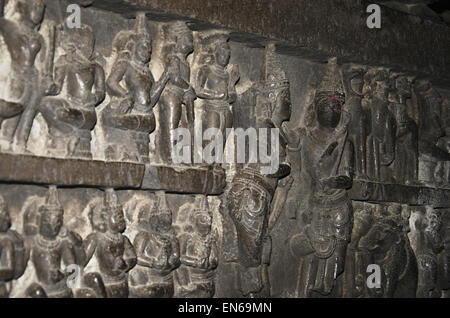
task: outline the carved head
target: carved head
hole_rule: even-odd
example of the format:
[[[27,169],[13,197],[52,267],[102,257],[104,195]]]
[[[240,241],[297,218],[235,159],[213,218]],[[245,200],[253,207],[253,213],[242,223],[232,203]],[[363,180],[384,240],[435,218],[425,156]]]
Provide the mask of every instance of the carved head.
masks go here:
[[[142,227],[150,231],[162,233],[166,233],[172,230],[172,212],[168,207],[164,192],[160,193],[157,193],[157,202],[154,204],[145,204],[139,212],[138,217],[138,224]]]
[[[338,69],[337,60],[336,58],[331,58],[328,62],[325,74],[316,91],[314,102],[318,124],[323,127],[332,128],[336,128],[341,120],[342,108],[345,102],[345,95],[341,75]]]
[[[211,231],[212,221],[208,204],[207,197],[203,195],[196,196],[195,205],[195,209],[192,213],[191,221],[194,227],[194,229],[199,235],[204,237],[208,235]]]
[[[94,51],[95,43],[95,37],[92,28],[89,26],[84,24],[79,28],[64,28],[62,32],[63,47],[66,52],[71,54],[76,53],[89,60],[91,59]]]
[[[122,205],[119,204],[117,196],[113,189],[107,189],[105,192],[103,212],[108,216],[108,230],[113,233],[123,233],[126,228],[126,224],[123,211]]]
[[[281,125],[281,123],[290,119],[292,110],[291,103],[290,89],[289,82],[284,71],[279,58],[275,51],[275,44],[271,43],[266,48],[264,66],[264,88],[268,95],[271,109],[269,111],[272,119],[276,124]]]
[[[40,222],[39,233],[43,236],[47,238],[52,239],[56,238],[62,228],[63,224],[64,211],[59,201],[58,196],[57,190],[56,186],[50,186],[46,199],[45,204],[39,208],[40,215]]]
[[[226,67],[229,63],[229,62],[231,55],[231,50],[229,44],[226,42],[222,42],[224,43],[220,43],[215,47],[214,54],[215,60],[217,64],[223,67]]]
[[[388,96],[390,91],[391,91],[391,87],[389,79],[389,74],[388,70],[384,69],[380,69],[375,73],[374,82],[374,96],[381,100],[386,101],[388,100]]]
[[[183,54],[187,54],[191,53],[194,49],[193,36],[192,31],[187,27],[186,23],[181,21],[176,21],[178,22],[173,23],[170,28],[170,32],[176,44],[176,51]]]
[[[351,71],[349,79],[349,87],[353,92],[353,93],[357,95],[361,95],[363,94],[364,76],[364,69],[362,68],[353,68]]]
[[[89,217],[91,224],[92,228],[96,231],[104,233],[107,229],[108,224],[107,223],[107,215],[102,207],[98,206],[94,206],[89,212]]]
[[[11,221],[7,206],[3,198],[3,197],[0,196],[0,233],[8,231],[8,230],[11,226]]]
[[[42,0],[36,0],[32,1],[28,0],[15,0],[15,11],[19,13],[21,16],[29,21],[34,25],[39,25],[42,21],[44,16],[45,8],[45,2]]]

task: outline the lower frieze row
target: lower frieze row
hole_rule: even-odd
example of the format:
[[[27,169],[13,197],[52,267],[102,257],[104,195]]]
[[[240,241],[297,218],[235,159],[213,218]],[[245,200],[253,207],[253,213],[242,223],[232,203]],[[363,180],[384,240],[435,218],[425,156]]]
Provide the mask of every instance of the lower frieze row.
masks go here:
[[[84,188],[64,188],[24,185],[2,184],[0,190],[0,297],[13,297],[255,297],[450,297],[450,217],[447,209],[391,203],[373,203],[352,201],[351,217],[347,222],[337,219],[322,224],[332,224],[337,235],[325,237],[307,231],[307,211],[283,211],[278,224],[265,229],[267,222],[259,222],[258,207],[247,205],[250,193],[226,193],[220,197],[143,191]],[[350,233],[346,243],[339,239],[339,235],[346,231]],[[308,243],[313,253],[307,253]]]

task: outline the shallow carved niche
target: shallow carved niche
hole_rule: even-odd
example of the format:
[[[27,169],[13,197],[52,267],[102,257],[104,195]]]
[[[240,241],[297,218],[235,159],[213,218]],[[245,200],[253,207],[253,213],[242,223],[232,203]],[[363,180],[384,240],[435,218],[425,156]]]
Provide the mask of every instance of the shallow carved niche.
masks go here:
[[[440,212],[430,207],[416,208],[411,218],[411,228],[412,230],[410,235],[413,248],[417,258],[418,268],[418,278],[417,297],[424,298],[437,298],[441,297],[441,291],[439,287],[438,276],[439,267],[438,260],[438,254],[442,251],[443,245],[440,228],[442,223]]]
[[[42,115],[48,128],[48,138],[44,152],[38,146],[32,149],[36,154],[60,157],[92,158],[91,149],[91,132],[97,121],[95,109],[103,100],[105,93],[103,68],[95,61],[93,53],[95,41],[92,28],[84,24],[79,28],[70,29],[64,24],[57,26],[51,21],[44,21],[43,36],[37,32],[44,15],[45,6],[42,0],[32,1],[14,0],[8,1],[2,23],[3,37],[10,54],[10,72],[7,79],[6,91],[9,96],[1,100],[0,123],[6,119],[2,126],[2,135],[6,144],[3,148],[17,152],[29,152],[27,145],[32,127],[38,114]],[[55,60],[55,55],[60,47],[64,53]],[[19,41],[25,37],[28,41]]]
[[[76,233],[68,230],[63,224],[64,210],[59,201],[57,189],[55,186],[50,186],[44,204],[40,204],[37,208],[29,210],[24,216],[24,227],[26,235],[26,241],[27,245],[30,249],[30,261],[28,266],[33,266],[35,273],[34,279],[26,282],[23,296],[35,298],[49,297],[60,298],[68,298],[74,296],[73,292],[67,283],[67,278],[64,272],[63,265],[67,267],[71,265],[82,266],[86,260],[81,237]]]
[[[218,265],[218,252],[216,242],[218,234],[212,231],[212,216],[206,195],[197,195],[193,205],[190,204],[180,209],[177,221],[178,232],[178,236],[180,247],[180,259],[181,265],[176,271],[176,279],[178,287],[176,294],[177,297],[197,298],[209,298],[214,296],[215,292],[215,270]]]
[[[147,20],[144,13],[139,13],[136,18],[135,29],[118,32],[113,41],[113,55],[115,59],[106,83],[108,93],[112,101],[101,111],[100,120],[103,131],[105,159],[111,161],[133,161],[145,163],[149,163],[149,135],[155,128],[155,117],[153,113],[153,108],[157,103],[163,90],[170,78],[168,73],[164,72],[159,81],[155,81],[149,67],[152,49],[152,37],[147,28]]]
[[[179,243],[172,226],[172,212],[169,207],[164,192],[158,192],[156,195],[156,200],[143,200],[136,204],[134,215],[134,225],[137,232],[133,242],[137,255],[137,265],[129,273],[130,297],[143,297],[150,298],[173,297],[175,290],[173,276],[173,272],[180,264],[180,252]]]
[[[113,189],[106,189],[104,196],[104,200],[101,206],[94,209],[90,216],[92,228],[93,232],[87,236],[83,243],[86,256],[85,266],[94,258],[98,265],[98,271],[104,284],[105,296],[109,298],[126,298],[129,296],[128,273],[136,264],[137,258],[135,250],[128,237],[123,234],[126,228],[126,222],[124,217],[123,208],[119,202],[116,194]]]
[[[199,34],[198,47],[194,55],[193,68],[193,86],[197,95],[199,108],[201,109],[201,116],[203,132],[210,128],[214,128],[219,130],[223,139],[223,149],[226,139],[226,128],[233,128],[233,118],[231,109],[237,98],[236,85],[240,78],[238,66],[230,64],[231,53],[231,49],[228,43],[229,39],[229,32],[214,30]]]
[[[378,204],[370,206],[370,217],[371,223],[366,226],[362,227],[358,225],[358,228],[364,228],[364,233],[360,231],[360,238],[356,248],[361,258],[362,264],[362,269],[365,271],[370,264],[375,264],[380,266],[381,272],[381,284],[377,287],[370,287],[366,285],[358,290],[359,294],[365,297],[415,297],[417,286],[417,261],[412,249],[410,243],[407,233],[409,230],[408,223],[410,211],[408,207],[403,207],[399,204],[387,205]],[[357,223],[361,223],[360,218]]]
[[[417,97],[419,120],[419,179],[427,185],[434,186],[443,186],[448,187],[448,180],[444,177],[443,179],[445,165],[450,161],[450,152],[448,148],[448,123],[445,116],[447,112],[444,107],[443,100],[441,95],[436,88],[432,87],[428,81],[418,81],[415,86],[415,90]]]
[[[0,298],[7,298],[11,292],[13,281],[18,279],[25,271],[29,256],[29,250],[25,248],[24,241],[21,235],[11,229],[11,220],[7,204],[2,196],[0,196],[0,266]]]
[[[346,190],[352,186],[353,174],[353,145],[348,139],[348,130],[349,116],[341,110],[345,98],[342,80],[336,58],[329,60],[322,82],[317,87],[313,102],[309,107],[306,116],[306,128],[300,136],[300,142],[301,168],[298,176],[294,176],[307,190],[304,199],[308,203],[303,205],[302,215],[305,227],[289,238],[289,247],[292,254],[299,262],[299,273],[297,278],[297,297],[311,297],[317,294],[328,295],[333,292],[337,277],[343,273],[344,269],[346,248],[350,238],[352,222],[352,205]]]

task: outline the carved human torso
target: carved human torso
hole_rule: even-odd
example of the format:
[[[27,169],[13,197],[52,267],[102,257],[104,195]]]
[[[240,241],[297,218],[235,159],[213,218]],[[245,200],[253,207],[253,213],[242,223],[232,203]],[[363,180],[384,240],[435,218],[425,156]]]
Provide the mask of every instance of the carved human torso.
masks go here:
[[[151,99],[150,92],[154,82],[153,78],[148,68],[139,66],[132,62],[130,62],[125,75],[125,81],[127,88],[133,97],[135,105],[134,110],[141,112],[151,112]]]

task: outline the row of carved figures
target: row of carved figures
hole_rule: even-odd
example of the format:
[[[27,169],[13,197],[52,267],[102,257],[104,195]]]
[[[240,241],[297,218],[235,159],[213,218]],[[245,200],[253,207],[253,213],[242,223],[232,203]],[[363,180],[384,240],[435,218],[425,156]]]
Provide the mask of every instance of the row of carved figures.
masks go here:
[[[93,231],[83,239],[75,232],[68,230],[64,224],[64,209],[59,201],[56,187],[51,186],[45,199],[37,205],[28,205],[23,214],[23,236],[13,230],[5,200],[0,196],[0,295],[18,297],[213,297],[215,293],[215,271],[219,258],[215,234],[211,232],[212,217],[207,198],[202,195],[197,196],[194,204],[179,211],[186,214],[182,219],[183,229],[175,231],[172,222],[172,212],[168,206],[164,192],[156,192],[156,200],[140,200],[134,205],[133,218],[134,239],[133,245],[125,234],[126,225],[123,208],[113,190],[106,190],[103,201],[88,206],[88,217]],[[336,297],[450,297],[450,219],[438,210],[430,207],[415,207],[396,204],[376,204],[353,202],[355,212],[351,239],[345,254],[345,266],[329,295]],[[236,278],[240,294],[246,297],[259,295],[270,296],[268,277],[256,275],[260,269],[252,259],[253,254],[249,253],[245,262],[241,259]],[[309,281],[314,269],[304,258],[300,263],[295,296],[300,297],[313,297],[315,292],[325,295],[321,289],[310,288]],[[368,286],[367,279],[370,274],[367,270],[371,264],[379,265],[380,286]],[[270,265],[270,251],[263,252],[262,264]],[[243,244],[250,248],[249,241],[240,235]],[[222,254],[227,254],[229,246],[224,244]],[[298,252],[289,244],[293,256]],[[298,241],[298,234],[289,239]],[[253,235],[248,231],[247,239]]]
[[[102,66],[96,62],[93,52],[95,40],[92,28],[87,25],[71,29],[64,24],[57,26],[51,21],[46,24],[46,41],[38,31],[44,15],[45,6],[42,0],[10,0],[2,10],[0,30],[11,61],[0,101],[1,149],[27,153],[27,142],[36,116],[40,113],[48,125],[49,137],[45,150],[48,156],[91,158],[91,135],[98,118],[102,133],[101,139],[105,160],[149,162],[149,135],[158,127],[155,144],[157,162],[170,164],[172,160],[171,152],[174,144],[174,130],[182,125],[193,128],[195,116],[195,99],[201,100],[203,129],[219,128],[225,137],[225,129],[233,127],[233,117],[230,108],[239,97],[236,92],[236,85],[240,77],[237,67],[229,64],[231,54],[228,33],[220,31],[205,32],[198,46],[194,49],[193,33],[184,22],[175,22],[164,27],[164,37],[161,52],[164,70],[156,82],[148,66],[152,58],[152,37],[148,30],[145,14],[138,14],[135,29],[122,31],[115,36],[112,47],[114,61],[110,73],[106,77]],[[443,102],[437,90],[426,81],[414,81],[413,77],[386,69],[355,66],[344,73],[345,107],[351,115],[348,136],[355,148],[355,178],[415,185],[419,179],[431,184],[448,184],[448,164],[450,160],[447,122],[444,117]],[[275,128],[281,119],[274,109],[269,109]],[[96,107],[103,103],[107,93],[110,102],[97,114]],[[55,59],[57,38],[64,54]],[[159,118],[156,124],[153,108],[159,104]],[[268,91],[277,89],[267,84],[262,90]],[[187,59],[195,50],[192,66]],[[270,85],[272,73],[265,79]]]
[[[158,192],[156,200],[140,201],[134,213],[135,234],[133,245],[125,234],[126,223],[122,206],[119,202],[116,193],[111,188],[105,191],[103,202],[89,207],[89,220],[93,231],[83,239],[76,232],[68,230],[64,225],[64,207],[59,203],[57,187],[51,186],[43,203],[26,210],[23,216],[23,230],[24,238],[11,228],[11,221],[5,200],[0,197],[0,296],[7,297],[13,290],[13,296],[38,298],[47,297],[63,298],[70,297],[90,298],[109,297],[115,298],[132,297],[182,297],[211,297],[215,294],[214,273],[218,260],[214,236],[211,231],[212,217],[206,196],[201,195],[196,198],[194,207],[184,211],[187,215],[183,223],[183,228],[177,237],[172,226],[172,213],[168,206],[164,192]],[[174,276],[178,287],[176,292],[174,286]]]
[[[423,181],[427,184],[449,185],[448,164],[450,160],[449,124],[441,95],[428,81],[416,79],[403,73],[393,72],[386,68],[366,68],[358,66],[352,66],[344,75],[344,80],[346,87],[346,107],[351,115],[351,121],[349,127],[349,137],[355,148],[355,177],[359,179],[367,179],[380,182],[418,185],[418,180]]]
[[[0,8],[0,32],[10,56],[10,70],[3,88],[5,94],[0,101],[0,121],[3,139],[2,148],[20,153],[27,152],[27,144],[34,120],[38,114],[42,115],[48,127],[49,137],[45,156],[91,158],[91,133],[97,122],[96,107],[103,103],[108,93],[110,102],[101,111],[98,118],[103,130],[105,160],[117,161],[124,160],[149,163],[149,134],[153,132],[156,126],[153,108],[159,103],[159,132],[156,143],[160,162],[170,163],[174,129],[178,128],[184,118],[189,129],[194,123],[194,100],[198,98],[205,101],[202,114],[205,129],[213,127],[223,130],[231,126],[232,117],[229,108],[236,99],[235,85],[240,76],[237,68],[229,65],[230,55],[228,32],[210,31],[202,37],[202,51],[197,56],[197,65],[194,84],[190,83],[192,69],[186,59],[194,50],[193,33],[183,21],[176,22],[164,27],[165,37],[162,50],[162,61],[165,69],[157,82],[148,67],[152,56],[152,37],[147,27],[147,20],[144,13],[137,14],[135,29],[118,32],[112,43],[114,60],[110,74],[106,76],[103,68],[95,59],[94,52],[95,38],[92,28],[87,25],[72,29],[63,24],[57,26],[51,20],[46,25],[46,40],[38,31],[44,16],[45,5],[43,0],[9,0],[4,8]],[[55,59],[58,38],[64,54]]]

